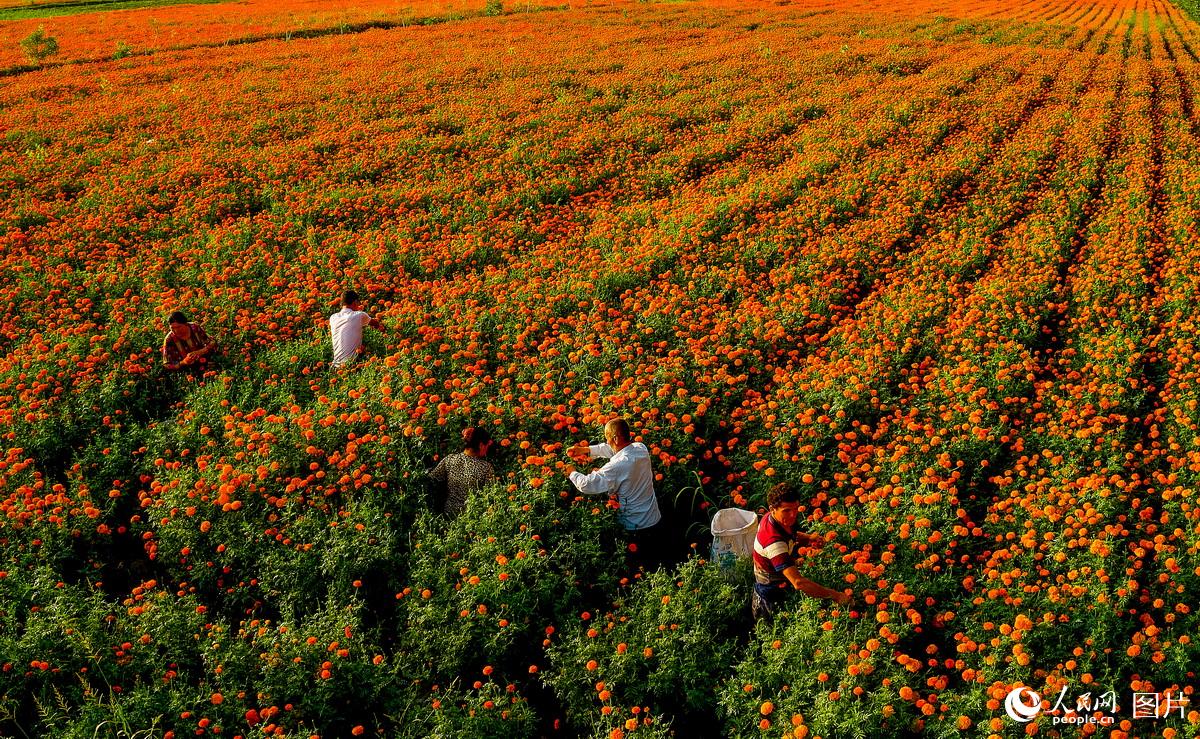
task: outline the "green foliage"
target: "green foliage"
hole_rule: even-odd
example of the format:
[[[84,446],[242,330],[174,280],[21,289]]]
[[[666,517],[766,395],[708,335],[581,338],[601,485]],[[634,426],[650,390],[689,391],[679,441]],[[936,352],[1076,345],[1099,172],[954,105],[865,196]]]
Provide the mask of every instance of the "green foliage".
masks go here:
[[[510,672],[526,671],[529,648],[540,643],[547,627],[576,616],[593,594],[614,588],[621,559],[614,546],[618,526],[610,510],[584,505],[572,505],[528,489],[511,493],[498,486],[472,494],[465,511],[447,526],[438,515],[424,514],[416,524],[414,549],[409,560],[409,584],[399,602],[399,622],[408,633],[438,634],[438,639],[416,641],[406,654],[414,674],[425,674],[436,683],[490,666]]]
[[[528,698],[517,691],[512,683],[505,686],[492,679],[487,679],[479,684],[468,687],[451,686],[447,689],[437,691],[437,697],[429,701],[427,707],[413,711],[405,725],[409,735],[435,737],[439,739],[454,739],[465,736],[526,738],[539,736],[536,715],[529,705]]]
[[[47,59],[58,53],[59,47],[57,39],[46,34],[43,26],[38,28],[20,41],[21,49],[31,63],[40,65]]]
[[[773,704],[773,714],[768,721],[808,726],[814,736],[867,736],[870,729],[897,736],[911,729],[921,714],[911,701],[899,699],[900,688],[911,685],[919,692],[924,685],[920,654],[915,659],[916,674],[909,673],[893,656],[893,645],[914,632],[912,623],[891,623],[882,636],[872,614],[831,610],[826,602],[795,596],[794,609],[784,609],[772,623],[761,622],[734,675],[721,689],[720,701],[726,716],[726,731],[731,735],[758,735],[764,701]],[[762,733],[776,736],[776,728]]]
[[[675,570],[660,570],[636,583],[616,599],[611,612],[582,619],[577,615],[550,653],[553,669],[545,678],[562,702],[571,721],[582,730],[615,714],[625,720],[631,715],[674,716],[686,724],[679,729],[687,732],[688,718],[714,715],[719,684],[734,662],[739,636],[749,630],[749,596],[743,582],[735,584],[721,568],[693,557]],[[639,714],[631,714],[631,707],[641,707]],[[607,706],[613,713],[602,713]]]
[[[0,9],[0,21],[17,21],[38,18],[59,17],[105,11],[158,7],[180,4],[180,0],[50,0],[45,2],[32,2],[22,5],[13,5]],[[225,0],[188,0],[188,4],[207,4],[221,2]]]

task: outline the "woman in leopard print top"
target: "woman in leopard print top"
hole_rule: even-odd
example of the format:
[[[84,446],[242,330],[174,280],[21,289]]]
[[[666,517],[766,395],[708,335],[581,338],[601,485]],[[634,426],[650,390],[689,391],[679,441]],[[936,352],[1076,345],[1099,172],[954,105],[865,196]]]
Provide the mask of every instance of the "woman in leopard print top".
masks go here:
[[[478,427],[466,429],[463,434],[465,448],[463,452],[448,455],[442,459],[430,474],[433,479],[446,485],[448,495],[443,511],[451,518],[456,517],[465,509],[468,495],[472,491],[480,488],[495,479],[494,467],[484,459],[492,443],[490,435],[486,429]]]

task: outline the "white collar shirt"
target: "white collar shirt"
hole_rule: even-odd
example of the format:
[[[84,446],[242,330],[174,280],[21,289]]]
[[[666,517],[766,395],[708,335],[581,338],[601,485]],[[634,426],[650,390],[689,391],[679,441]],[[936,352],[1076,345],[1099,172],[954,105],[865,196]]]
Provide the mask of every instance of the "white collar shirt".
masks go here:
[[[641,442],[634,442],[614,453],[608,444],[590,445],[591,458],[609,458],[608,462],[598,470],[586,475],[577,471],[571,473],[570,480],[583,494],[599,494],[608,493],[616,496],[619,505],[618,518],[627,531],[643,529],[657,524],[661,519],[654,488],[654,477],[649,450]]]
[[[372,318],[365,312],[342,308],[339,312],[332,315],[329,320],[330,325],[333,354],[332,366],[339,366],[354,359],[362,346],[363,328]]]

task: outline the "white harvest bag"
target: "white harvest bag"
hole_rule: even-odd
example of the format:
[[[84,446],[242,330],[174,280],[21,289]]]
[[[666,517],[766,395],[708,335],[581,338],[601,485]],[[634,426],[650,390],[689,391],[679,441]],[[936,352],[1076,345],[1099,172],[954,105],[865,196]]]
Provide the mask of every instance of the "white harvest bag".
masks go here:
[[[729,566],[735,559],[752,556],[757,531],[758,517],[756,513],[744,509],[728,508],[719,510],[714,516],[711,525],[711,531],[714,538],[712,546],[712,560],[724,566]]]

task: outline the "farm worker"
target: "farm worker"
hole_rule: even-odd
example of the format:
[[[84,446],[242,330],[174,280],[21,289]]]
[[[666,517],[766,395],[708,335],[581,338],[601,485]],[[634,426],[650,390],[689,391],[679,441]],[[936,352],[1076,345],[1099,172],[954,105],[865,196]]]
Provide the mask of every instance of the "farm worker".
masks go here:
[[[200,326],[194,323],[189,323],[185,314],[179,311],[171,312],[167,322],[169,330],[163,341],[162,352],[164,366],[169,370],[178,370],[184,368],[204,367],[207,362],[207,357],[215,348],[215,342],[211,340]]]
[[[349,363],[361,353],[363,348],[362,339],[364,324],[382,330],[382,323],[377,319],[373,318],[361,309],[361,303],[358,294],[351,289],[343,293],[341,310],[330,317],[329,321],[330,325],[333,356],[332,366],[337,367]]]
[[[451,454],[444,457],[430,473],[432,478],[446,486],[448,495],[443,507],[444,513],[452,518],[460,514],[465,508],[469,493],[494,480],[495,474],[492,464],[484,459],[493,442],[488,430],[479,426],[463,430],[464,451],[460,453]]]
[[[570,481],[584,494],[611,494],[618,502],[618,519],[629,534],[631,561],[652,565],[657,563],[663,527],[659,525],[662,519],[655,493],[650,453],[643,443],[633,441],[628,424],[622,417],[607,422],[604,428],[605,443],[588,446],[587,459],[605,458],[609,460],[603,467],[589,474],[580,473],[571,466],[566,467]],[[582,456],[584,450],[580,447],[572,447],[567,453]]]
[[[825,587],[801,576],[797,566],[795,554],[799,544],[818,549],[825,543],[821,537],[802,533],[796,527],[800,501],[799,493],[788,483],[784,482],[774,486],[768,494],[768,515],[763,516],[758,528],[754,546],[753,559],[755,581],[752,598],[752,613],[756,621],[764,617],[769,618],[786,593],[794,588],[812,597],[832,599],[841,605],[849,601],[849,595]]]

